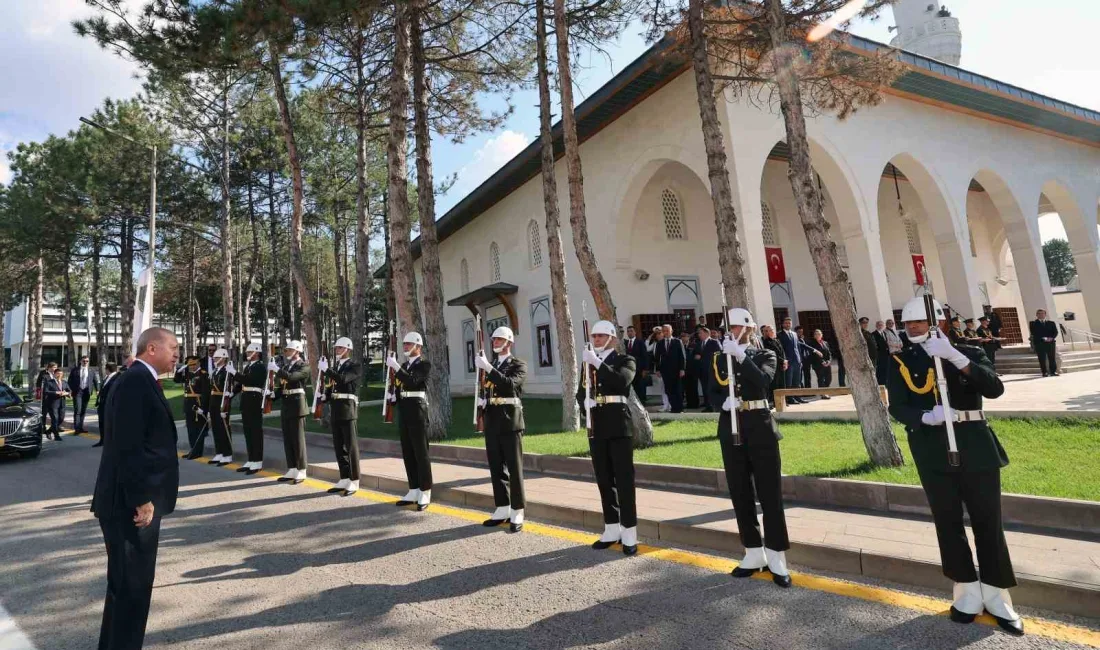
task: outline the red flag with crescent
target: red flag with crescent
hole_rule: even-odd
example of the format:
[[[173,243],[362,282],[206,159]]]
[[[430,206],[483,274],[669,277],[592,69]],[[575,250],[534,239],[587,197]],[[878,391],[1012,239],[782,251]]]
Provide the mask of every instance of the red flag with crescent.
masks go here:
[[[768,261],[768,272],[769,282],[774,283],[781,283],[786,282],[787,278],[782,250],[780,247],[765,247],[766,257]]]
[[[923,286],[927,283],[926,270],[924,256],[922,255],[912,255],[912,261],[915,274],[916,283]]]

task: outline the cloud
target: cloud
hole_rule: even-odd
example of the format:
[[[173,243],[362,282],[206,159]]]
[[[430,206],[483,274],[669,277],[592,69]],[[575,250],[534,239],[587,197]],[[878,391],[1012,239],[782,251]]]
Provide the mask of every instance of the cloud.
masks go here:
[[[477,150],[466,164],[462,166],[456,174],[456,181],[446,195],[445,203],[449,206],[455,204],[476,188],[527,146],[531,139],[524,133],[510,130],[506,130],[489,139]]]

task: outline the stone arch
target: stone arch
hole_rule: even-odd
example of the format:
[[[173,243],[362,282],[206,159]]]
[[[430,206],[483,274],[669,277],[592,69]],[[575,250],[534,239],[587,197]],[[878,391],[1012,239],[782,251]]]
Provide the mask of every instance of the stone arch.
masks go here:
[[[1050,179],[1043,183],[1038,203],[1040,213],[1047,209],[1057,213],[1065,229],[1076,268],[1078,287],[1081,291],[1087,317],[1086,323],[1067,323],[1066,326],[1093,331],[1100,330],[1100,233],[1098,233],[1097,214],[1083,209],[1083,204],[1066,183],[1057,179]],[[1063,315],[1057,314],[1056,319]]]

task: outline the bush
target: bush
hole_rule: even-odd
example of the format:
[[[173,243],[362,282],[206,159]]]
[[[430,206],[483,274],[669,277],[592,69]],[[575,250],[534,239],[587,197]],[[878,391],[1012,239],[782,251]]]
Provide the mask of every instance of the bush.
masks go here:
[[[10,382],[11,388],[22,388],[24,383],[24,373],[21,369],[15,371],[11,378]]]

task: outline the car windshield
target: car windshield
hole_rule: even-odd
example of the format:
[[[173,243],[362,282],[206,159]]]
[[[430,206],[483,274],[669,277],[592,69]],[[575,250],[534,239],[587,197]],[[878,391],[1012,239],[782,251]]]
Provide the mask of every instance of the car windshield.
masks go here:
[[[12,389],[5,385],[0,384],[0,410],[5,410],[22,405],[22,401],[16,393]]]

